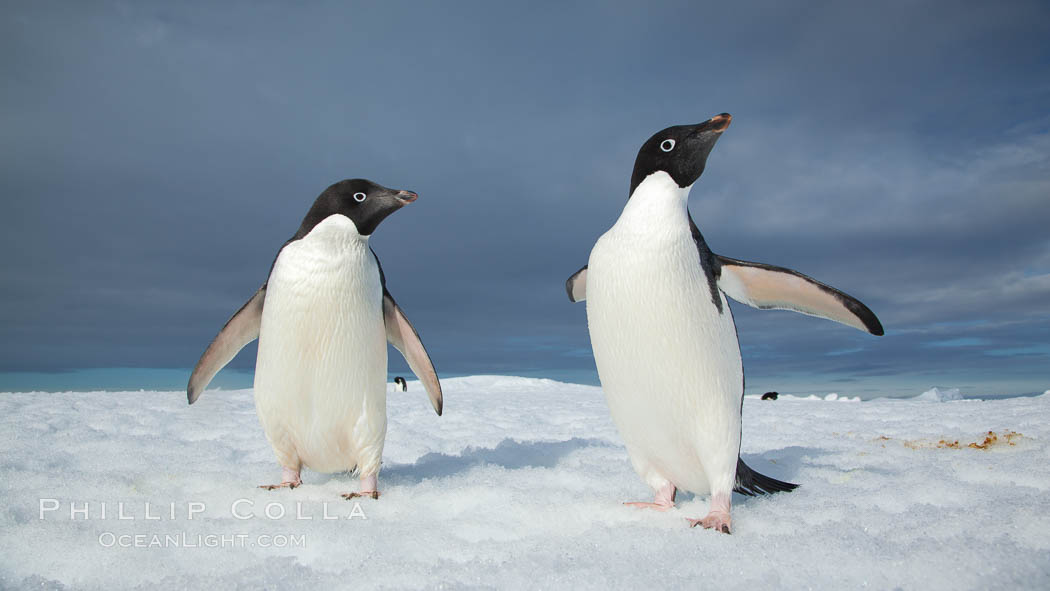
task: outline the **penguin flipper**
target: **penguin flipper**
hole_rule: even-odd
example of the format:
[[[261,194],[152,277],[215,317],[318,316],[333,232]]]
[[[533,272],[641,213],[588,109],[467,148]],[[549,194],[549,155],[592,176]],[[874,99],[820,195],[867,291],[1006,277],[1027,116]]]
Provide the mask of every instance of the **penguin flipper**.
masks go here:
[[[586,300],[586,283],[588,266],[586,265],[571,276],[566,282],[566,290],[570,301],[574,303]]]
[[[227,322],[202,355],[195,367],[188,382],[187,391],[188,404],[193,404],[214,377],[245,345],[258,338],[266,290],[265,283]]]
[[[782,309],[825,318],[880,336],[885,332],[879,320],[871,310],[858,300],[838,290],[791,269],[717,256],[720,266],[718,286],[721,291],[735,300],[753,307],[763,309]]]
[[[403,312],[398,306],[389,292],[384,287],[383,309],[387,339],[405,358],[414,374],[421,380],[435,410],[440,417],[443,409],[443,396],[439,380],[434,367],[417,333]]]

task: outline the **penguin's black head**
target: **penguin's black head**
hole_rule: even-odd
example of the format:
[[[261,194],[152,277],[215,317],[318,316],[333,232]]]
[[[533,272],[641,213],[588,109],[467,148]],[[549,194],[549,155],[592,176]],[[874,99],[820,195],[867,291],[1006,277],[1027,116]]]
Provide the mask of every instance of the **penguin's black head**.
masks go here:
[[[683,125],[670,127],[655,134],[644,143],[637,156],[631,182],[630,194],[633,194],[638,185],[648,176],[659,171],[665,171],[682,188],[692,185],[701,175],[704,170],[707,158],[721,134],[728,128],[732,118],[728,113],[723,113],[704,122],[694,125]]]
[[[415,192],[387,188],[365,179],[348,179],[333,184],[320,194],[307,214],[295,237],[300,238],[311,231],[319,223],[332,215],[343,215],[353,221],[361,235],[370,235],[385,218],[408,203],[416,200],[417,196]]]

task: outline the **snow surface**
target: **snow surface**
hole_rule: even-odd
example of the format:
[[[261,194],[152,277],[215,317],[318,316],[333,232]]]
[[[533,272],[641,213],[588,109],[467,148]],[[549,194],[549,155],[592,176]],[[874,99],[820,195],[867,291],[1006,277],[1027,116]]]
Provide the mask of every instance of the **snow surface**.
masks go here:
[[[356,477],[305,472],[302,488],[267,492],[254,486],[277,481],[280,473],[256,418],[250,390],[208,391],[190,408],[181,392],[0,394],[0,546],[0,588],[388,588],[719,588],[908,589],[1047,588],[1050,584],[1050,395],[987,401],[876,400],[864,402],[783,396],[777,401],[744,400],[743,458],[758,471],[803,485],[793,493],[755,498],[734,497],[734,535],[687,528],[684,518],[704,515],[708,499],[679,495],[679,509],[666,513],[623,507],[621,501],[649,499],[650,492],[633,472],[598,388],[537,379],[482,376],[444,380],[446,416],[435,416],[418,382],[409,382],[409,392],[389,394],[389,428],[379,501],[344,502],[338,494],[356,489]],[[242,536],[243,545],[195,548],[221,536]],[[119,547],[118,535],[128,544],[167,543],[165,535],[180,541],[167,547]],[[302,548],[280,536],[301,536]],[[130,519],[118,519],[119,502]]]

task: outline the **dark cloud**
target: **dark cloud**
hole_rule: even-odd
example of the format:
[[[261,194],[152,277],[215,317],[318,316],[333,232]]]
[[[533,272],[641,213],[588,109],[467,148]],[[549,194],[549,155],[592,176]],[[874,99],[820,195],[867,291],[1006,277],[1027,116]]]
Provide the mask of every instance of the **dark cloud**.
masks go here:
[[[754,384],[792,374],[925,385],[932,380],[995,384],[999,375],[1022,391],[1048,388],[1046,337],[1050,322],[1050,83],[1050,12],[1044,3],[751,4],[731,7],[691,2],[499,6],[491,3],[384,3],[380,6],[118,3],[25,3],[8,9],[0,26],[2,72],[0,162],[0,239],[7,255],[0,263],[0,371],[44,371],[88,367],[189,367],[228,315],[261,284],[275,251],[294,230],[314,197],[331,182],[356,175],[421,193],[420,200],[383,223],[373,240],[395,293],[425,338],[440,370],[453,373],[591,370],[583,309],[566,302],[562,284],[620,212],[637,146],[656,129],[729,111],[736,117],[693,192],[691,210],[713,249],[730,256],[790,266],[843,289],[870,304],[888,328],[881,340],[810,318],[736,308],[747,368]],[[251,366],[248,350],[234,365]]]

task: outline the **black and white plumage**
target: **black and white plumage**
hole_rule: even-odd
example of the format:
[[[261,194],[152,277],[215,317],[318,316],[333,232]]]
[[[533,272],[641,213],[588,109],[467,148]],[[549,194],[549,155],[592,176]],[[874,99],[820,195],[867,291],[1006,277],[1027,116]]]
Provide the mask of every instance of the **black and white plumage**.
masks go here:
[[[758,474],[739,458],[743,385],[743,371],[737,334],[726,296],[754,307],[787,309],[832,319],[880,336],[884,332],[875,314],[854,298],[792,270],[718,256],[709,249],[688,210],[688,193],[704,170],[709,153],[732,119],[725,113],[696,125],[673,126],[656,133],[641,146],[633,171],[629,199],[615,225],[596,241],[587,265],[571,276],[565,285],[570,301],[585,301],[594,358],[611,414],[625,442],[634,469],[656,492],[656,502],[640,504],[665,510],[672,506],[677,488],[713,496],[709,516],[690,522],[729,533],[731,491],[749,495],[790,490],[797,486]]]
[[[254,387],[256,410],[284,474],[281,486],[297,487],[302,465],[324,473],[357,469],[362,479],[362,493],[377,496],[376,484],[386,432],[386,399],[387,341],[400,350],[424,386],[438,415],[442,414],[443,396],[437,375],[418,335],[388,290],[379,260],[368,244],[369,237],[384,218],[417,198],[415,193],[390,189],[363,179],[350,179],[332,185],[316,199],[295,235],[282,246],[274,261],[268,279],[250,300],[230,319],[199,360],[187,387],[188,402],[193,404],[217,372],[247,343],[259,338]]]

